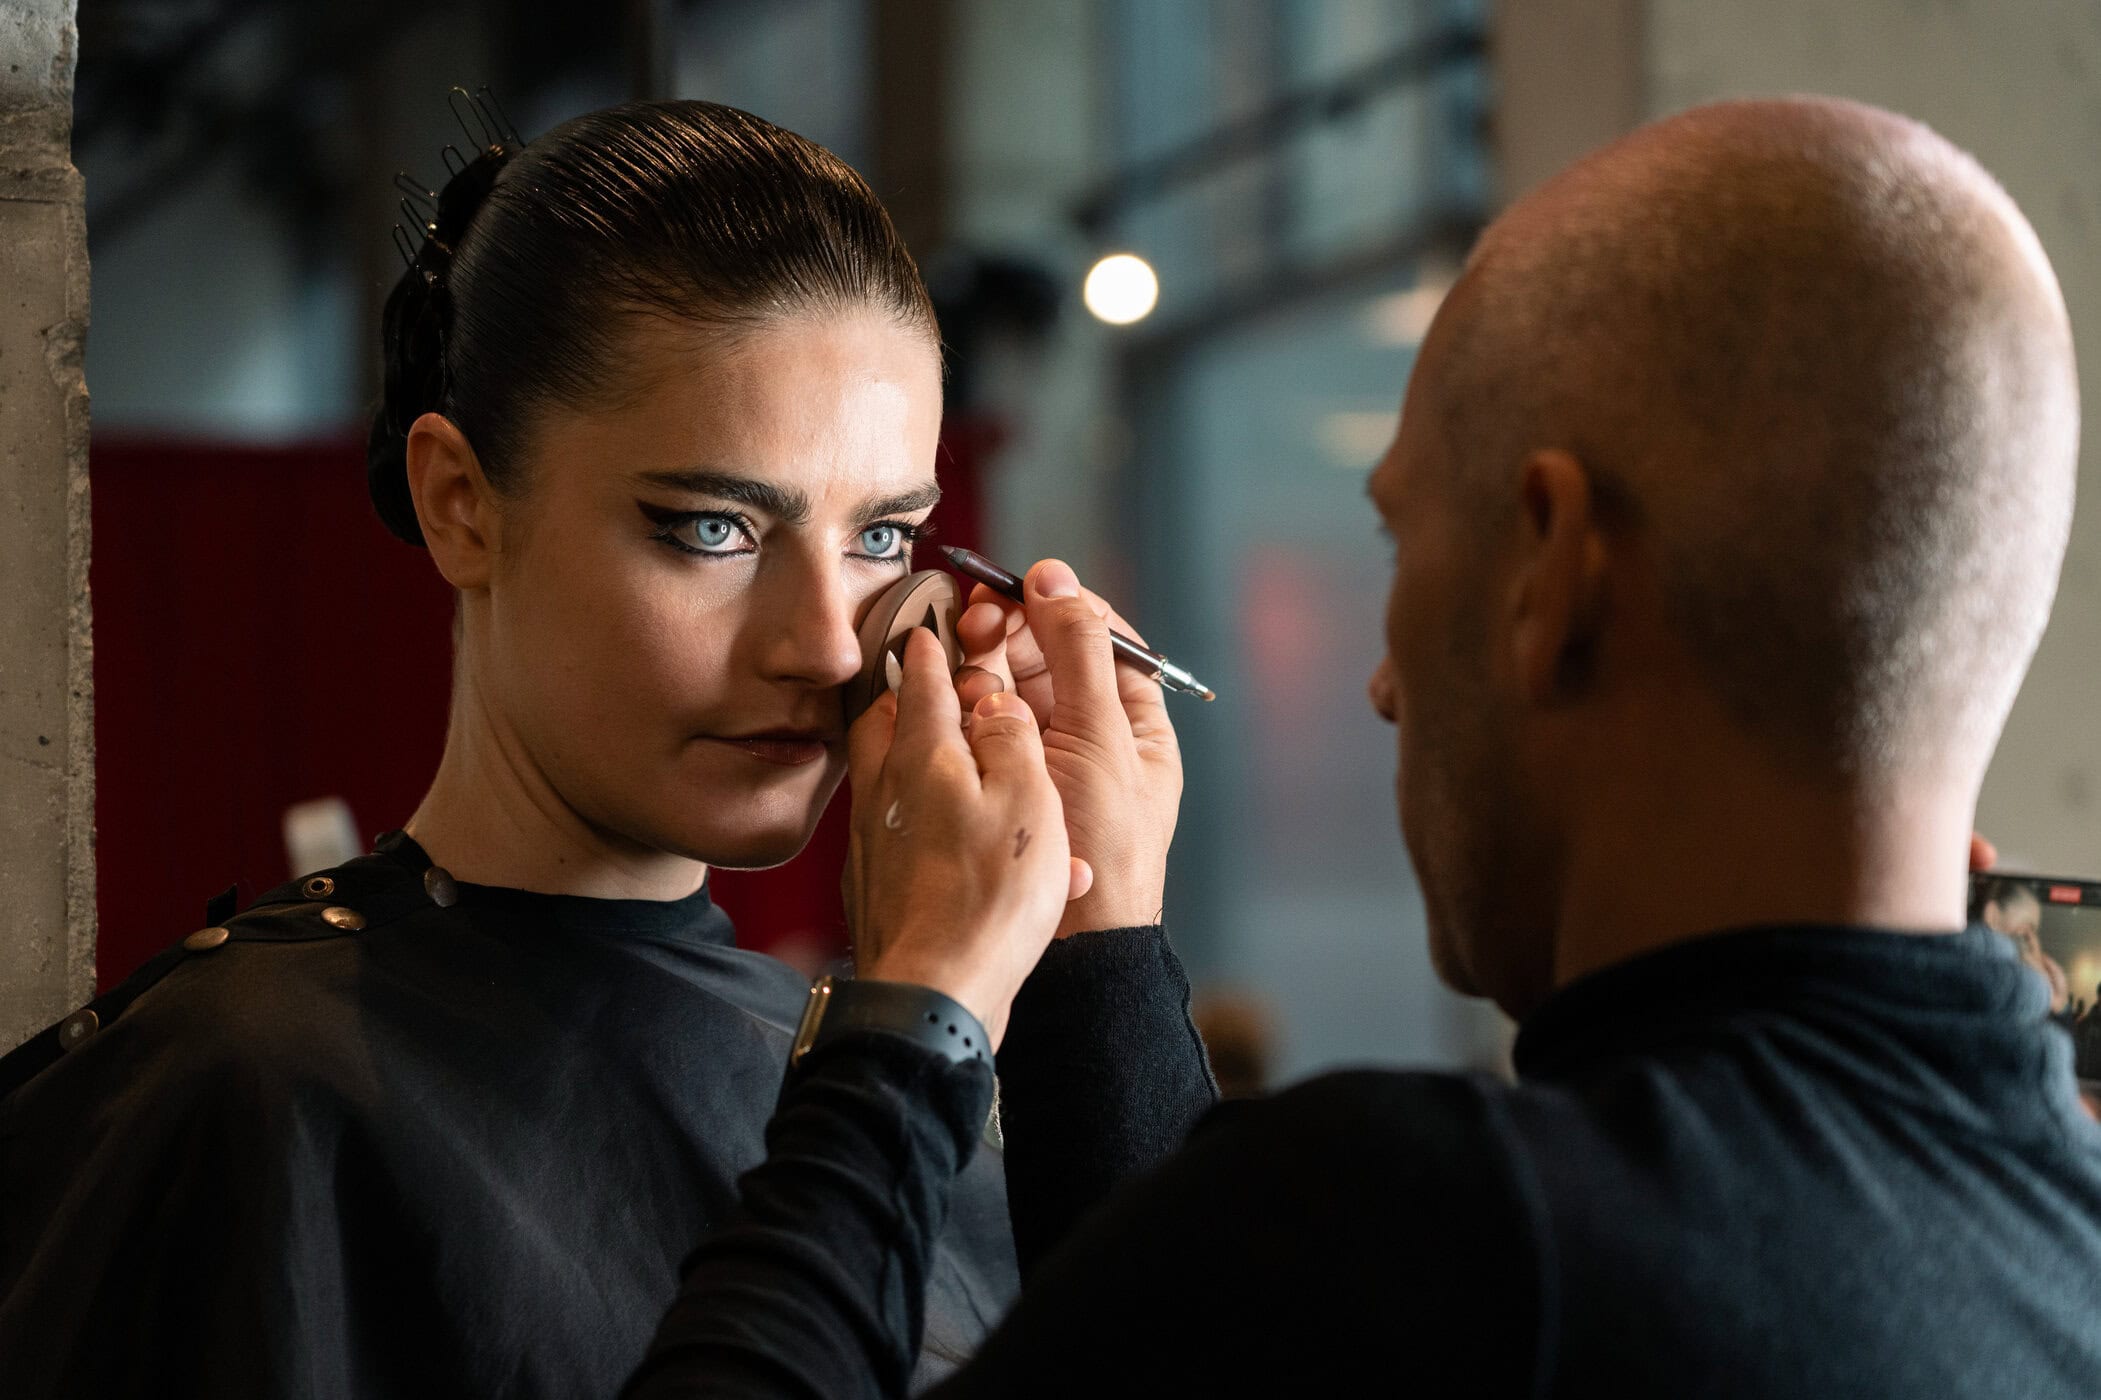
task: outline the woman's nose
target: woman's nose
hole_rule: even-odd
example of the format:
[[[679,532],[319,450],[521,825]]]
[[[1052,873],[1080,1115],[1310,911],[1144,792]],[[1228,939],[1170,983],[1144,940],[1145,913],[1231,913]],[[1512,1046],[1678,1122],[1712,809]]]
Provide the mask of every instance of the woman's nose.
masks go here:
[[[766,658],[769,671],[781,679],[801,681],[816,686],[843,685],[858,673],[862,661],[855,623],[868,600],[837,570],[811,569],[785,596]]]

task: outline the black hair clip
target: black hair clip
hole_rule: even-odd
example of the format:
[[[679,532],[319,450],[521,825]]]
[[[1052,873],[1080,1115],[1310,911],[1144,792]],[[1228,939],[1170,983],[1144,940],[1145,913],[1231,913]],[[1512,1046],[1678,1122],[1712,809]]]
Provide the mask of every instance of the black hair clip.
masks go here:
[[[463,87],[456,85],[448,91],[448,103],[470,142],[484,149],[506,143],[514,147],[525,143],[486,84],[470,95]],[[468,126],[470,116],[475,126]]]
[[[406,224],[397,223],[392,229],[395,246],[409,271],[420,275],[427,287],[435,289],[447,271],[460,238],[492,188],[498,171],[526,143],[487,85],[472,93],[457,85],[448,92],[448,103],[468,142],[478,153],[470,158],[449,142],[440,152],[450,177],[440,190],[431,190],[404,171],[395,176],[395,186],[402,196],[398,205]]]

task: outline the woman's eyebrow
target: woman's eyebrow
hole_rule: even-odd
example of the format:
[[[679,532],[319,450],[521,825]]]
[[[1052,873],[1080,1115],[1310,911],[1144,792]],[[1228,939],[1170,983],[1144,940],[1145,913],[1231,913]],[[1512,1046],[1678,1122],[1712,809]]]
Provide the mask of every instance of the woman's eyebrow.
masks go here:
[[[857,519],[869,519],[909,513],[934,506],[939,500],[942,493],[938,483],[929,482],[902,493],[869,499],[862,504],[853,515]]]
[[[640,472],[636,481],[673,490],[714,497],[751,507],[788,524],[800,525],[807,522],[812,511],[806,493],[762,480],[704,469]]]
[[[763,480],[707,469],[640,472],[635,479],[640,483],[725,500],[751,507],[789,525],[806,525],[813,511],[808,496],[802,491]],[[906,491],[865,500],[852,514],[853,519],[873,519],[931,508],[941,497],[940,485],[931,481]]]

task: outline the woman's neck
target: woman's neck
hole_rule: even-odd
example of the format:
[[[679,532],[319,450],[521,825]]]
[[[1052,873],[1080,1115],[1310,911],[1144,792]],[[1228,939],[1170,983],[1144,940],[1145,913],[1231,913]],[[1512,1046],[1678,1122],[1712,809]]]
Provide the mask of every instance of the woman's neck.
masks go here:
[[[458,666],[444,754],[432,785],[404,828],[440,867],[461,881],[546,893],[608,898],[668,900],[686,897],[700,888],[709,868],[700,862],[638,845],[586,820],[563,799],[513,731],[481,700],[469,666]]]

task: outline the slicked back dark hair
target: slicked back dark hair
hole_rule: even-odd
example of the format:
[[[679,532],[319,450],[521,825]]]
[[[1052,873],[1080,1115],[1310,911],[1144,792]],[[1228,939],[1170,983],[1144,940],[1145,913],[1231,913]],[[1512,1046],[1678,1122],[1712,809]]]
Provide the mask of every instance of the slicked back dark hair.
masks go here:
[[[633,369],[621,353],[631,314],[657,315],[733,333],[792,315],[875,309],[935,338],[935,316],[921,277],[881,204],[859,175],[823,147],[741,110],[698,100],[624,104],[571,119],[528,144],[502,168],[435,289],[410,270],[389,296],[382,330],[386,391],[375,412],[368,447],[368,479],[379,516],[400,539],[422,543],[406,479],[406,432],[422,412],[442,412],[461,429],[497,490],[515,490],[523,440],[543,404],[578,408],[618,403]]]

